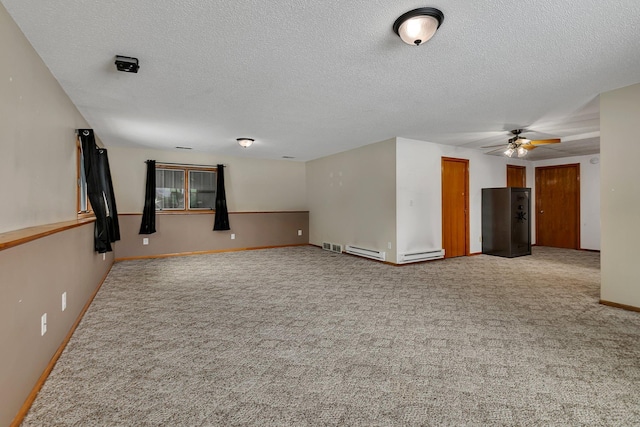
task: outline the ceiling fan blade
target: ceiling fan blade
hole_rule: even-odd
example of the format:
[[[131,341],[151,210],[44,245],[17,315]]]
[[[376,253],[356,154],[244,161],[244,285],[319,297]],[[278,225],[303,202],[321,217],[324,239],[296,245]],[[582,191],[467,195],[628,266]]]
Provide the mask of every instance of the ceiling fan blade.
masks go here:
[[[481,149],[490,148],[502,147],[505,146],[505,143],[501,143],[501,144],[492,145],[490,146],[486,146],[480,147]]]
[[[529,151],[535,149],[536,147],[535,145],[529,144],[522,144],[521,147]]]
[[[532,145],[542,145],[560,143],[561,141],[561,139],[557,138],[552,138],[554,139],[536,140],[531,140],[530,143]]]

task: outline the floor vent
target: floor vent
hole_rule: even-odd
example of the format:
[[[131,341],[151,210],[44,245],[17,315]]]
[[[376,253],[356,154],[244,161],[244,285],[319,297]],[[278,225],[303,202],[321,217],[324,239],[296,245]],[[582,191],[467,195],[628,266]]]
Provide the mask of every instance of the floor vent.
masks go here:
[[[386,257],[386,253],[380,251],[348,245],[346,247],[346,253],[359,256],[381,261],[385,261]]]
[[[444,257],[445,252],[443,248],[438,250],[419,251],[408,253],[400,254],[398,264],[403,264],[417,262],[439,259],[445,258]]]

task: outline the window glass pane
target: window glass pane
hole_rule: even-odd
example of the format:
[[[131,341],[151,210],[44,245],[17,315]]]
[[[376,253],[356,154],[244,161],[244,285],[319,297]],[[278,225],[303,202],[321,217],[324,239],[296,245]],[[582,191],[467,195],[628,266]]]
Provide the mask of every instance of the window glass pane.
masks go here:
[[[184,200],[184,179],[185,181],[184,171],[180,170],[162,169],[156,169],[156,210],[173,209],[185,209]]]
[[[80,149],[80,189],[79,187],[80,195],[80,212],[88,212],[87,191],[87,185],[85,172],[84,165],[84,158]]]
[[[212,171],[189,171],[189,209],[215,209],[216,178],[216,172]]]

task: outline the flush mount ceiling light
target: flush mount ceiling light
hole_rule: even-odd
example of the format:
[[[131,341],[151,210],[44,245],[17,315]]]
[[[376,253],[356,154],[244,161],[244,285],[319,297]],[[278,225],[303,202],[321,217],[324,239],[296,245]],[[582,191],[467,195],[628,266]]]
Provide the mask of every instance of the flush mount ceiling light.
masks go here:
[[[237,141],[240,146],[244,148],[248,148],[249,147],[253,144],[254,140],[255,139],[245,138],[237,138]]]
[[[436,31],[442,23],[444,19],[444,14],[439,10],[434,8],[427,7],[416,9],[405,13],[396,20],[393,26],[394,31],[406,44],[418,46],[432,38]]]

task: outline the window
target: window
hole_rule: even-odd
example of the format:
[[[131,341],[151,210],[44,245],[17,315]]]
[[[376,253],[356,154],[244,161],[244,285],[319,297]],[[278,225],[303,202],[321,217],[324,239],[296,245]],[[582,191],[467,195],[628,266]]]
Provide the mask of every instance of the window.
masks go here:
[[[77,140],[77,184],[78,188],[77,195],[77,211],[79,217],[92,214],[91,206],[88,198],[86,177],[84,167],[84,160],[79,137]]]
[[[185,173],[183,170],[160,169],[156,169],[156,210],[185,210],[184,197],[185,191],[184,187],[185,181],[184,177]]]
[[[216,168],[178,167],[159,164],[156,167],[156,211],[212,211],[215,207],[216,179]]]
[[[213,210],[215,206],[216,180],[216,173],[212,171],[205,171],[189,170],[189,209],[209,209]]]

